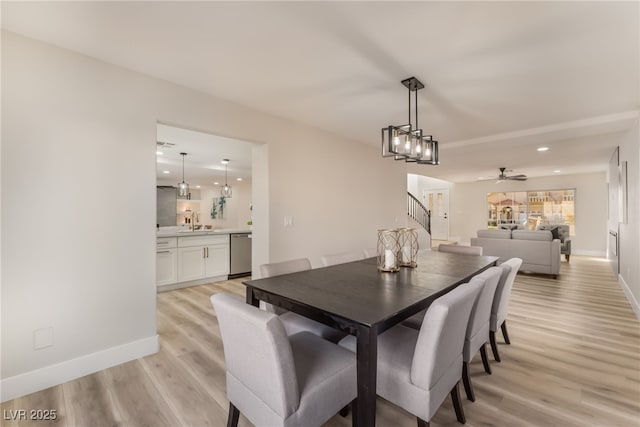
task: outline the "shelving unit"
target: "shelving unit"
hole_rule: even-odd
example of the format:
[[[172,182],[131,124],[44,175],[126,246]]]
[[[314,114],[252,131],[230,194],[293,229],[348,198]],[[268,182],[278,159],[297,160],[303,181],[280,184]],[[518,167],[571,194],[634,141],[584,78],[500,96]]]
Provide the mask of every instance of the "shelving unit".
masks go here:
[[[199,216],[200,212],[200,199],[177,199],[177,217],[176,219],[177,225],[187,224],[191,217],[191,211],[195,211]]]

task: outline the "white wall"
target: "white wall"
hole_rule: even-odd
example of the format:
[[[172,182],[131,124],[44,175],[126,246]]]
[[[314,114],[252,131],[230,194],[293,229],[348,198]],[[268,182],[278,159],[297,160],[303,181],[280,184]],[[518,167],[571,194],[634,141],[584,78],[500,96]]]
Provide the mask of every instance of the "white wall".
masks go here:
[[[74,371],[78,376],[88,373],[85,366],[97,363],[110,364],[156,351],[154,230],[155,208],[155,163],[148,154],[155,136],[155,117],[138,95],[151,87],[141,76],[130,78],[117,68],[100,66],[84,57],[74,55],[2,33],[2,342],[2,400],[48,385],[69,372],[68,360],[80,357]],[[34,351],[34,330],[52,330],[53,346]],[[116,357],[101,358],[94,353],[129,345]]]
[[[586,255],[604,256],[606,252],[607,234],[607,194],[606,173],[600,173],[556,176],[540,178],[530,178],[526,181],[503,182],[498,185],[491,181],[453,184],[448,182],[450,193],[450,239],[469,244],[471,238],[476,236],[477,229],[487,229],[487,193],[498,191],[523,191],[565,189],[576,188],[576,235],[572,237],[572,253]],[[424,188],[446,188],[446,182],[418,176],[409,181],[410,188],[414,186],[421,195]]]
[[[619,224],[619,280],[628,297],[637,317],[640,318],[640,262],[640,207],[640,129],[637,121],[635,126],[624,136],[620,144],[619,161],[627,161],[628,203],[628,219],[626,224]]]
[[[380,157],[378,148],[352,143],[331,135],[86,57],[3,31],[2,36],[2,290],[2,400],[34,391],[155,351],[157,347],[155,320],[155,168],[156,122],[160,122],[265,145],[254,148],[253,196],[254,264],[308,255],[316,266],[322,254],[374,246],[377,228],[405,223],[406,168],[403,164]],[[54,327],[54,346],[39,350],[33,348],[34,329]],[[283,216],[293,216],[293,227],[284,228]]]
[[[408,191],[410,192],[422,202],[424,201],[422,197],[425,190],[444,189],[451,189],[455,185],[451,182],[438,179],[427,176],[408,174],[408,179],[407,183]],[[425,169],[426,173],[428,173],[428,169]]]
[[[318,135],[303,135],[296,132],[288,136],[299,143],[269,145],[269,159],[278,159],[282,172],[269,174],[270,224],[270,239],[271,261],[278,261],[304,256],[310,257],[313,267],[320,266],[320,257],[325,254],[375,247],[377,240],[377,229],[402,225],[406,225],[406,165],[381,157],[378,149],[365,149],[353,144],[330,148],[329,142]],[[284,216],[293,218],[293,227],[284,227]]]

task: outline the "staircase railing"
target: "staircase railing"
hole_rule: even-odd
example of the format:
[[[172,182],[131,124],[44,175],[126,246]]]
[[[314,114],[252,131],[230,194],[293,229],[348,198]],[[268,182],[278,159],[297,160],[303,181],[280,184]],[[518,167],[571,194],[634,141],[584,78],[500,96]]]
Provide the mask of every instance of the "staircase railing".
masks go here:
[[[431,235],[431,213],[415,196],[408,192],[407,207],[407,211],[409,216],[417,222]]]

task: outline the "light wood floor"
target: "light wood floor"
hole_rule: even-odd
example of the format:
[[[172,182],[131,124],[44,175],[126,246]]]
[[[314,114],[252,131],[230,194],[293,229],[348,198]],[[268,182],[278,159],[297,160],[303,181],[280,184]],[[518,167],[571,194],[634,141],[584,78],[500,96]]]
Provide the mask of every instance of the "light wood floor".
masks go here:
[[[477,399],[475,403],[463,400],[468,426],[541,426],[550,427],[619,426],[628,427],[640,425],[640,326],[606,262],[601,259],[573,256],[569,265],[563,261],[560,279],[518,274],[514,287],[508,319],[511,345],[500,344],[502,363],[492,363],[493,375],[484,374],[479,355],[471,362],[471,373]],[[59,417],[54,424],[64,426],[225,426],[228,404],[225,395],[225,374],[223,348],[216,319],[208,298],[215,292],[230,292],[245,295],[241,279],[158,294],[158,330],[162,347],[159,353],[2,404],[3,413],[18,409],[56,409]],[[379,426],[415,426],[415,418],[382,399],[378,399],[377,416]],[[432,420],[432,426],[458,426],[449,398]],[[45,422],[11,422],[3,419],[2,426],[45,426]],[[350,419],[337,416],[327,422],[328,426],[350,426]],[[250,426],[246,419],[241,418],[240,426]]]

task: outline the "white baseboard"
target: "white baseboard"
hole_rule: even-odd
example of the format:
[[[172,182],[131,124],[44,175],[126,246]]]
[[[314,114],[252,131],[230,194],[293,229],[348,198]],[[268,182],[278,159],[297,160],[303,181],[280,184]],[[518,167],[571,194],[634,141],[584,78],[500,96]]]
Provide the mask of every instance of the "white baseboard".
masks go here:
[[[0,401],[4,402],[22,396],[73,380],[99,371],[120,364],[158,352],[159,348],[159,335],[154,336],[118,346],[45,367],[0,380]]]
[[[162,292],[179,289],[206,284],[223,281],[229,280],[229,275],[222,275],[224,276],[211,277],[184,282],[177,283],[173,284],[157,286],[157,292]],[[249,278],[246,279],[249,280]]]
[[[606,257],[606,251],[596,251],[576,250],[572,249],[572,255],[586,256],[599,257]]]
[[[640,319],[640,304],[631,291],[628,285],[622,276],[618,274],[618,281],[626,296],[637,318]]]

